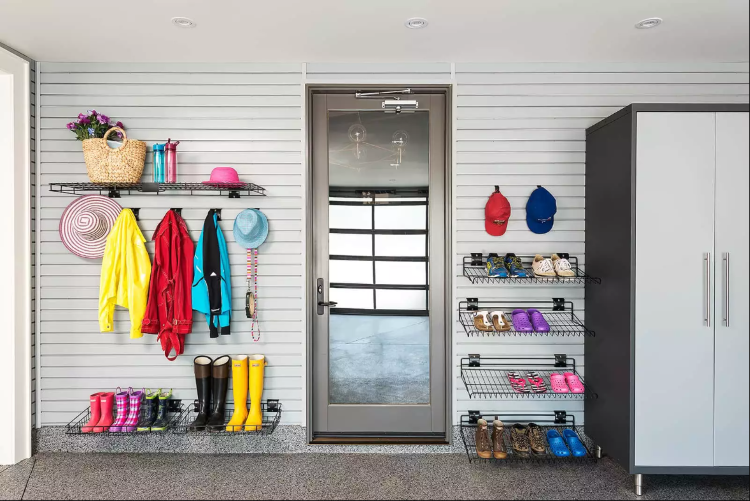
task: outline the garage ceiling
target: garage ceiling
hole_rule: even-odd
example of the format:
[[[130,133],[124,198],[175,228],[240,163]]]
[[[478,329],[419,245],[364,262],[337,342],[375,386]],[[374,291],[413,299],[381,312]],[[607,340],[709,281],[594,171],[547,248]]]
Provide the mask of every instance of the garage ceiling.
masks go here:
[[[138,0],[98,2],[81,2],[58,0],[1,0],[0,5],[0,41],[40,61],[108,62],[277,62],[443,62],[641,62],[746,62],[749,53],[748,0],[377,0],[363,1],[329,0]],[[663,17],[666,23],[654,30],[635,30],[634,23],[651,16]],[[427,18],[430,26],[421,30],[405,29],[404,22],[414,15]],[[198,24],[194,29],[177,28],[169,21],[176,16],[190,17]]]

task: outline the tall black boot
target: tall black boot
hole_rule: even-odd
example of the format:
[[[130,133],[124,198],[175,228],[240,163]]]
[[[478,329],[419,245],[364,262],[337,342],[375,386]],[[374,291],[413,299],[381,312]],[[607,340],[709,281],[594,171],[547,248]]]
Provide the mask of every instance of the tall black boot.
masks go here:
[[[206,356],[199,356],[194,359],[194,370],[196,381],[198,400],[198,407],[197,405],[198,416],[189,427],[189,431],[204,431],[209,418],[209,414],[211,410],[211,373],[212,359]]]
[[[207,428],[210,431],[225,431],[225,408],[227,397],[229,375],[231,364],[231,359],[228,355],[217,358],[213,363],[212,368],[212,411],[208,421]]]

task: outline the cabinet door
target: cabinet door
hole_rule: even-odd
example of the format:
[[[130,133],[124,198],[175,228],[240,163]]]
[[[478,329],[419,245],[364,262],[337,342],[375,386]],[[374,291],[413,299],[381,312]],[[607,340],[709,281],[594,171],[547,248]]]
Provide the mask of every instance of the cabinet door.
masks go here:
[[[750,329],[750,317],[748,313],[750,268],[747,255],[750,247],[747,217],[750,210],[748,187],[750,180],[749,140],[750,132],[748,113],[722,113],[717,115],[716,229],[716,271],[715,382],[715,466],[748,466],[750,437],[748,417],[750,413],[748,393],[750,367],[748,361],[750,356],[748,337]]]
[[[705,320],[708,309],[712,309],[708,271],[704,258],[714,250],[715,113],[639,113],[637,119],[635,337],[635,466],[713,466],[714,328]],[[617,266],[617,256],[612,256],[612,266]]]

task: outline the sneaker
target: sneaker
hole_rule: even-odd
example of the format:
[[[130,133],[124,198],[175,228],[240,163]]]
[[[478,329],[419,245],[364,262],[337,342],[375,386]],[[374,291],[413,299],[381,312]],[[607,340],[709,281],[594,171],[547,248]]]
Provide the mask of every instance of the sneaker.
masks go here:
[[[527,434],[529,439],[531,450],[534,454],[545,454],[547,449],[545,436],[542,430],[538,425],[534,423],[530,423],[526,429]]]
[[[521,457],[528,457],[530,451],[529,438],[527,434],[527,427],[520,424],[515,424],[511,429],[511,442],[514,453]]]
[[[526,271],[520,258],[513,254],[508,252],[504,259],[504,264],[509,273],[510,277],[526,278],[528,275]]]
[[[553,266],[554,270],[558,276],[563,277],[575,277],[576,273],[574,272],[570,263],[568,259],[560,258],[557,254],[553,254],[551,259]]]
[[[504,426],[502,421],[496,420],[493,421],[492,442],[493,454],[495,459],[506,459],[508,455],[504,440]]]
[[[487,272],[487,277],[508,278],[508,271],[506,268],[502,259],[498,257],[492,257],[488,259],[486,266]]]
[[[537,254],[532,265],[533,272],[536,276],[547,277],[555,277],[556,275],[554,267],[551,259],[545,258],[541,255]]]
[[[476,451],[479,458],[484,459],[490,459],[492,456],[492,448],[488,431],[488,425],[487,421],[479,418],[476,430]]]

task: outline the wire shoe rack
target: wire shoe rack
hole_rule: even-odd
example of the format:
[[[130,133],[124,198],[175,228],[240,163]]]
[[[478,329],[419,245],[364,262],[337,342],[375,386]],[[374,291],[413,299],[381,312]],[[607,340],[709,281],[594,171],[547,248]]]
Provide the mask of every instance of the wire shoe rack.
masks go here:
[[[176,399],[169,399],[167,405],[167,410],[169,418],[169,423],[164,430],[145,431],[119,432],[109,431],[109,426],[104,432],[84,432],[83,430],[88,424],[91,419],[91,411],[90,407],[82,412],[66,425],[65,434],[69,435],[114,436],[130,436],[138,434],[161,434],[174,429],[184,411],[182,400]],[[145,416],[146,407],[142,404],[139,420]],[[113,419],[115,413],[115,409],[113,409]]]
[[[582,285],[589,284],[601,284],[601,279],[587,275],[579,266],[578,258],[565,253],[558,253],[559,257],[570,260],[572,270],[575,276],[567,277],[555,276],[551,277],[535,275],[531,265],[535,256],[516,256],[521,259],[527,277],[491,277],[487,275],[486,264],[490,258],[503,257],[495,253],[484,254],[478,253],[473,253],[463,258],[463,275],[474,284],[484,284],[499,283],[520,285],[531,284],[557,285],[564,284]]]
[[[468,415],[461,415],[460,428],[461,435],[470,463],[494,463],[531,462],[568,463],[593,462],[597,461],[597,448],[591,439],[585,435],[583,426],[576,426],[575,416],[568,414],[564,411],[555,411],[551,413],[501,413],[470,411]],[[566,457],[559,457],[553,454],[548,443],[545,452],[541,454],[529,453],[520,453],[514,450],[512,445],[511,432],[513,425],[517,423],[527,425],[531,421],[539,426],[546,439],[547,431],[556,430],[562,436],[565,429],[575,431],[586,450],[586,455],[579,457],[570,456]],[[476,434],[479,419],[484,419],[488,421],[488,433],[492,434],[492,420],[502,420],[504,427],[503,440],[508,457],[504,459],[485,459],[479,457],[476,447]]]
[[[218,426],[205,427],[205,429],[194,430],[190,427],[198,413],[198,402],[191,403],[180,418],[174,429],[174,434],[207,435],[270,435],[275,431],[280,421],[282,412],[282,406],[279,400],[270,399],[261,403],[261,410],[263,415],[262,422],[262,426],[253,430],[246,430],[244,424],[236,426],[234,430],[230,431],[227,430],[227,425],[231,419],[234,409],[233,404],[227,404],[225,410],[225,418],[223,424]]]
[[[586,327],[576,315],[573,303],[562,298],[555,298],[550,301],[481,301],[476,298],[467,298],[467,300],[459,302],[459,320],[468,337],[506,336],[569,337],[594,336],[594,332]],[[550,327],[549,332],[525,331],[519,331],[513,326],[512,312],[517,309],[527,309],[534,308],[541,312]],[[478,311],[486,311],[490,313],[497,311],[503,312],[512,329],[507,331],[498,331],[494,327],[492,331],[480,330],[475,323],[475,316]]]
[[[547,399],[576,400],[595,399],[599,396],[590,389],[576,370],[575,360],[563,354],[552,357],[525,357],[521,358],[505,357],[482,357],[478,355],[470,355],[466,358],[461,358],[461,377],[470,398]],[[584,388],[584,393],[556,393],[552,388],[550,376],[554,374],[564,374],[571,373],[577,375]],[[526,382],[525,388],[529,391],[519,392],[515,390],[509,377],[509,373],[518,373]],[[528,381],[527,373],[533,372],[544,381],[545,392],[537,391]]]

